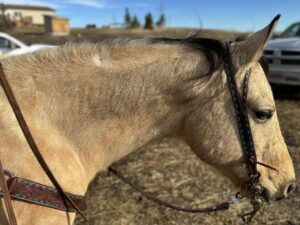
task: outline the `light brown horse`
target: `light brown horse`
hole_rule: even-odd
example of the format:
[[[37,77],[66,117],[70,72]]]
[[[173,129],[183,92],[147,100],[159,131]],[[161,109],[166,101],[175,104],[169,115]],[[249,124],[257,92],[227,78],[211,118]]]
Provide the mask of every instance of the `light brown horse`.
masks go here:
[[[184,138],[199,158],[223,172],[238,186],[243,187],[247,177],[247,169],[243,169],[244,162],[236,119],[224,69],[222,65],[222,42],[192,38],[182,40],[152,39],[115,41],[97,45],[87,44],[70,45],[29,54],[3,59],[2,62],[5,72],[35,139],[50,167],[65,191],[83,196],[90,181],[94,178],[95,174],[134,150],[154,140],[169,136]],[[253,67],[249,85],[248,110],[258,161],[275,167],[279,173],[258,165],[258,169],[261,174],[260,182],[267,189],[269,199],[285,198],[291,190],[295,176],[293,166],[279,126],[273,96],[264,71],[259,62],[264,45],[272,33],[274,26],[270,25],[243,41],[231,44],[231,52],[234,63],[238,71],[236,77],[240,88],[246,69]],[[52,185],[34,157],[27,144],[9,104],[1,88],[0,95],[0,156],[6,169],[13,171],[19,176],[44,184]],[[61,225],[72,224],[75,217],[71,212],[67,217],[65,212],[20,202],[14,201],[13,205],[19,225]],[[0,210],[0,225],[7,225],[3,206]]]

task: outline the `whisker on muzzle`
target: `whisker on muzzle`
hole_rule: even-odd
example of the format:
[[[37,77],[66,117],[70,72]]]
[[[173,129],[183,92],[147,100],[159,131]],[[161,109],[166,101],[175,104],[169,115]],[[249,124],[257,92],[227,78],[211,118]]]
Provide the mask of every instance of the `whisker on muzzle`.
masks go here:
[[[272,170],[277,172],[278,174],[279,172],[279,170],[274,167],[271,166],[261,162],[257,161],[254,162],[254,163],[265,167]]]

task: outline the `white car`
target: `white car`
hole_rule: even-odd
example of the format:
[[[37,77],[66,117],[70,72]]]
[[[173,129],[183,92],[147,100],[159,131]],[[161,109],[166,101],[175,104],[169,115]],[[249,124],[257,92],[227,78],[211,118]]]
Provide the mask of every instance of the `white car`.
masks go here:
[[[268,42],[264,51],[264,55],[265,55],[269,62],[270,69],[268,78],[270,83],[277,84],[300,86],[300,21],[299,23],[295,23],[290,26],[280,35],[269,41]]]
[[[21,41],[15,38],[8,34],[0,32],[0,57],[5,57],[9,56],[22,54],[31,52],[44,48],[54,47],[55,46],[49,45],[39,44],[27,45]]]

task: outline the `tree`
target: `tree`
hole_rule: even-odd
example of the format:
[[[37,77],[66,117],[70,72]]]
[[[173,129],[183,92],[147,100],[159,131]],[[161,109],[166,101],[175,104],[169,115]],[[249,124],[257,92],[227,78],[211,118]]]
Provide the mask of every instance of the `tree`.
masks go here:
[[[5,30],[9,27],[8,26],[7,20],[5,14],[6,9],[4,4],[2,2],[0,5],[1,11],[1,15],[2,15],[0,23],[1,29]]]
[[[125,14],[124,18],[125,22],[124,20],[126,28],[130,28],[132,23],[132,19],[128,8],[125,9]]]
[[[134,15],[131,25],[131,28],[139,28],[140,27],[140,23],[136,15]]]
[[[147,29],[153,29],[153,21],[152,14],[151,13],[147,13],[145,17],[145,23],[144,28]]]
[[[160,27],[164,27],[166,23],[165,15],[163,14],[161,14],[157,22],[156,21],[156,26]]]
[[[14,27],[15,24],[11,21],[9,17],[5,14],[6,10],[6,6],[2,3],[0,3],[0,10],[1,14],[0,19],[0,29],[4,31],[8,30]]]

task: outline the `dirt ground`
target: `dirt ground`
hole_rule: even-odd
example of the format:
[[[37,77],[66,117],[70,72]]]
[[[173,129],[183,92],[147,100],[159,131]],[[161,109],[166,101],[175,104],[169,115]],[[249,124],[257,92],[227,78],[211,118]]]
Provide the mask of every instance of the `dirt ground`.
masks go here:
[[[154,193],[161,198],[182,206],[202,207],[225,200],[236,191],[229,181],[218,174],[210,167],[199,161],[185,144],[173,139],[166,139],[160,142],[152,144],[133,153],[114,165],[133,181],[138,183],[148,191]],[[87,206],[85,210],[88,216],[95,225],[192,225],[201,224],[206,225],[211,224],[216,225],[243,224],[238,216],[249,210],[251,205],[245,199],[239,205],[232,207],[229,211],[201,214],[192,214],[173,211],[157,205],[142,197],[121,181],[106,172],[102,172],[90,187],[86,199]],[[293,94],[289,88],[274,88],[279,119],[283,133],[295,166],[296,176],[300,177],[300,100],[295,96],[300,94],[295,88]],[[252,224],[283,225],[300,225],[300,179],[298,179],[296,191],[287,199],[265,206],[256,216]],[[76,225],[85,225],[81,219],[77,218]]]

